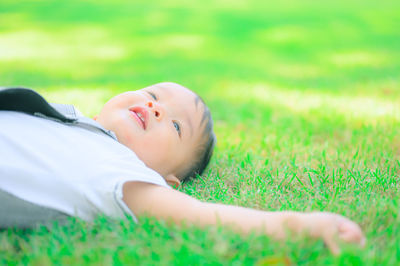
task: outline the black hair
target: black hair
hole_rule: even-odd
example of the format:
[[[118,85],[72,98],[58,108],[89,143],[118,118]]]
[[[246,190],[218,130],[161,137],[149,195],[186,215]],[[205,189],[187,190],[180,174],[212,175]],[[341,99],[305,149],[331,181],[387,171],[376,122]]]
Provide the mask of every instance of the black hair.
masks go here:
[[[216,137],[213,131],[213,122],[210,111],[204,101],[200,96],[196,95],[196,99],[195,102],[197,106],[200,101],[204,107],[203,116],[201,121],[202,129],[201,139],[196,151],[194,155],[193,161],[189,168],[180,176],[181,182],[186,182],[202,174],[206,168],[212,156],[213,152],[216,142]]]

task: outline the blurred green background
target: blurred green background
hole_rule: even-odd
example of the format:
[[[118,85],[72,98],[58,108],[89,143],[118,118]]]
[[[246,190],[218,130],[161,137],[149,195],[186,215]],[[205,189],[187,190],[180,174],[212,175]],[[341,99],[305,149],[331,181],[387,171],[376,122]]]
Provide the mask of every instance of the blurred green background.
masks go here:
[[[399,7],[395,1],[282,1],[278,4],[256,1],[58,1],[15,1],[3,0],[0,4],[0,81],[2,85],[22,85],[44,90],[77,90],[102,92],[112,90],[120,91],[137,89],[161,81],[174,81],[186,85],[212,101],[236,100],[241,103],[244,97],[263,102],[254,91],[254,87],[259,87],[268,92],[284,91],[296,98],[295,91],[307,91],[322,96],[339,93],[350,97],[362,95],[373,98],[377,95],[391,99],[398,96],[396,85],[399,77],[400,37]],[[286,105],[283,100],[274,103]]]
[[[145,229],[153,223],[145,222],[143,227],[129,230],[143,230],[140,241],[159,247],[155,253],[167,263],[180,258],[182,263],[205,257],[216,263],[262,263],[274,261],[268,259],[271,254],[280,254],[294,263],[391,264],[400,262],[399,174],[400,134],[400,2],[396,0],[368,1],[333,1],[289,0],[270,2],[258,0],[150,1],[96,1],[90,0],[50,1],[21,1],[1,0],[0,5],[0,86],[23,86],[37,89],[51,101],[74,104],[88,116],[94,116],[109,98],[120,92],[139,89],[158,82],[169,81],[180,83],[200,94],[209,106],[214,118],[218,144],[210,168],[202,177],[180,189],[202,200],[235,204],[269,210],[323,210],[341,213],[360,223],[370,241],[362,252],[350,248],[339,258],[332,257],[319,245],[297,244],[288,249],[268,243],[261,239],[253,240],[254,246],[244,246],[226,235],[214,240],[219,245],[207,246],[202,238],[198,247],[193,244],[201,234],[157,224],[181,237],[180,241],[164,237],[165,242],[180,243],[179,249],[154,242],[154,235]],[[64,253],[61,244],[69,236],[64,233],[49,234],[35,233],[27,236],[23,233],[2,234],[3,243],[13,242],[20,249],[6,246],[4,250],[10,260],[22,258],[24,262],[63,262],[60,258],[80,257],[85,263],[103,261],[122,262],[91,242],[96,236],[84,241],[75,234],[86,225],[79,225],[77,230],[69,229],[74,238],[67,248],[78,243],[93,252],[75,251]],[[121,249],[127,260],[143,259],[138,250]],[[103,234],[107,241],[122,242],[123,236],[114,238],[112,233],[104,229]],[[54,240],[61,246],[48,247]],[[20,250],[31,252],[31,257]],[[42,251],[33,245],[42,245]],[[226,249],[216,250],[221,245]]]

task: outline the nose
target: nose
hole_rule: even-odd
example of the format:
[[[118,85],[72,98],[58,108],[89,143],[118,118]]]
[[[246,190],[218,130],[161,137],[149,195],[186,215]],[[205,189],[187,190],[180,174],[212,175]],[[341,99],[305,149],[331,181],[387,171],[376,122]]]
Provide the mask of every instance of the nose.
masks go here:
[[[151,114],[153,114],[156,119],[160,121],[163,117],[165,112],[164,111],[161,105],[157,103],[155,103],[151,101],[150,101],[146,103],[146,106],[151,110],[149,110]]]

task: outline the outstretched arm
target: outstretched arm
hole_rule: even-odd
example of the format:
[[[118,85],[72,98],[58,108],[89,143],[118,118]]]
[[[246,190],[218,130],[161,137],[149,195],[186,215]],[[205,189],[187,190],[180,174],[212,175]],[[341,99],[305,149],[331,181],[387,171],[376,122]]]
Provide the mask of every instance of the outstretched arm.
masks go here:
[[[123,187],[124,200],[127,205],[138,218],[145,214],[161,219],[170,220],[178,224],[184,221],[200,226],[221,224],[230,225],[236,230],[243,233],[247,233],[251,231],[257,231],[268,235],[277,239],[284,239],[287,231],[297,234],[302,233],[306,233],[315,238],[322,238],[332,252],[336,254],[340,252],[336,238],[343,240],[341,241],[363,244],[365,240],[361,230],[358,225],[342,216],[330,213],[324,213],[318,212],[312,213],[288,212],[268,212],[235,206],[202,202],[178,191],[147,183],[139,182],[128,182]]]

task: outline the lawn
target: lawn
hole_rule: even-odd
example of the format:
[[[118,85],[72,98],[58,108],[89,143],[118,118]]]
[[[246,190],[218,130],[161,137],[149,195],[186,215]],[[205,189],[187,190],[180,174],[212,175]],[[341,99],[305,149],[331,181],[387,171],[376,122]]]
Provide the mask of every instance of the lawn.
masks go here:
[[[150,217],[135,225],[131,220],[114,221],[100,216],[93,224],[73,219],[66,225],[56,225],[50,230],[43,227],[32,230],[9,229],[0,231],[0,264],[23,264],[38,265],[61,264],[115,265],[128,264],[186,265],[191,264],[256,265],[322,264],[391,265],[400,264],[400,177],[400,2],[396,0],[366,1],[357,0],[317,1],[308,0],[271,2],[258,0],[238,1],[179,1],[175,0],[157,1],[100,1],[88,0],[50,1],[1,0],[0,5],[0,86],[23,86],[38,89],[49,101],[75,104],[85,115],[94,116],[111,96],[124,91],[137,89],[162,81],[173,81],[183,84],[200,94],[209,106],[213,115],[218,142],[214,156],[205,174],[179,189],[201,200],[271,210],[328,211],[342,214],[358,222],[369,239],[365,247],[344,246],[341,256],[332,256],[322,242],[301,238],[277,242],[260,235],[239,236],[228,228],[218,227],[199,229],[189,225],[173,226]]]

